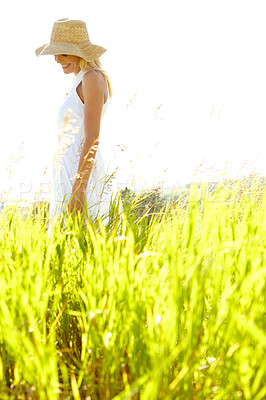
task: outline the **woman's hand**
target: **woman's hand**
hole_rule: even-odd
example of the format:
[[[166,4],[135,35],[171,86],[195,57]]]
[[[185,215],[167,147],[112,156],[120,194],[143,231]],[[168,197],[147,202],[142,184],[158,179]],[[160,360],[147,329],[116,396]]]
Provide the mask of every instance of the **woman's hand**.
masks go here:
[[[72,196],[68,204],[68,211],[71,213],[75,212],[77,214],[83,214],[83,213],[85,210],[85,189],[82,187],[75,189],[75,187],[73,187]]]

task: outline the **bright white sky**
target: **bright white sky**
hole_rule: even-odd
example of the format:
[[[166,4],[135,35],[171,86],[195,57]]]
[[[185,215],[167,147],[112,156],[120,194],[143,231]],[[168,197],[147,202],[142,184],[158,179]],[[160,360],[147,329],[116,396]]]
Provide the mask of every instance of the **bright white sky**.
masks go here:
[[[0,34],[1,38],[1,105],[0,192],[12,185],[18,198],[28,197],[30,190],[48,189],[42,174],[51,160],[56,136],[57,111],[72,80],[72,76],[66,76],[51,56],[36,57],[34,52],[36,48],[49,41],[53,21],[62,18],[82,19],[86,21],[91,41],[108,49],[102,57],[102,61],[111,78],[115,92],[104,119],[101,136],[107,157],[121,168],[117,179],[121,186],[130,186],[133,175],[141,188],[165,180],[164,186],[181,184],[198,179],[216,179],[224,173],[234,176],[254,170],[265,175],[266,159],[265,139],[266,127],[266,44],[265,1],[249,0],[194,0],[99,0],[95,1],[85,0],[46,0],[44,4],[31,0],[7,2],[1,16]],[[117,144],[128,147],[122,153]]]

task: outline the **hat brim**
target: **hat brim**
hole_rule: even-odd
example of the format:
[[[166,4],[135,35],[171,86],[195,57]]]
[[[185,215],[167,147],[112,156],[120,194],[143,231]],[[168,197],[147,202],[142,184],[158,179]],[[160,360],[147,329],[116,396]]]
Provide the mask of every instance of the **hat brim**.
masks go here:
[[[106,50],[106,49],[100,46],[92,44],[93,43],[76,44],[60,42],[61,43],[49,43],[42,46],[35,51],[37,56],[46,55],[54,55],[63,54],[79,56],[89,62],[95,60],[101,56]]]

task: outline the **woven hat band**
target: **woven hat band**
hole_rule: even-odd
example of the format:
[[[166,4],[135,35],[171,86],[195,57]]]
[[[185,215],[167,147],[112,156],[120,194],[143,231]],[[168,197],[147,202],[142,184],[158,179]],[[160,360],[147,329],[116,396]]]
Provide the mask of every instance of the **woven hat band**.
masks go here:
[[[50,40],[51,42],[60,43],[62,42],[67,43],[90,43],[86,25],[83,21],[74,21],[64,20],[60,20],[54,24],[52,31]]]

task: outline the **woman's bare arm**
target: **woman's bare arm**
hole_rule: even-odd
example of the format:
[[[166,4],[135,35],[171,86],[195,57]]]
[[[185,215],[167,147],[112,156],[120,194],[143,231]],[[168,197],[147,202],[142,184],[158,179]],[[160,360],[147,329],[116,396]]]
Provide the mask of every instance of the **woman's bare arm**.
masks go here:
[[[74,196],[70,204],[70,211],[73,211],[75,205],[79,208],[78,202],[84,203],[81,205],[84,206],[85,196],[84,194],[96,155],[99,139],[101,116],[105,97],[106,83],[101,73],[94,71],[90,71],[84,75],[82,82],[82,93],[84,101],[84,142],[81,150],[77,175],[73,187],[72,193]]]

